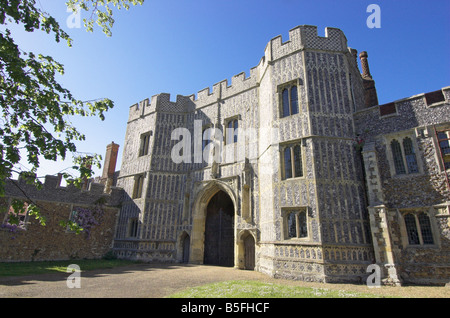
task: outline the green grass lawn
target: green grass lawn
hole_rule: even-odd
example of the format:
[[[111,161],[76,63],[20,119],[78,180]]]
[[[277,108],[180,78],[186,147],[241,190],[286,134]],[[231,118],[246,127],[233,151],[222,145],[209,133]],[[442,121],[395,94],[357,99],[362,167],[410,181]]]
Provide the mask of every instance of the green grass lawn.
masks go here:
[[[100,259],[98,260],[78,260],[56,261],[28,262],[22,262],[0,263],[0,277],[13,276],[19,276],[51,273],[66,272],[69,265],[74,264],[78,265],[82,271],[89,270],[110,268],[132,264],[137,262],[115,259],[110,260]]]
[[[317,288],[290,286],[268,283],[263,283],[255,281],[228,281],[224,282],[209,284],[187,289],[169,296],[169,298],[379,298],[379,295],[352,292],[341,290],[335,290],[324,288]]]

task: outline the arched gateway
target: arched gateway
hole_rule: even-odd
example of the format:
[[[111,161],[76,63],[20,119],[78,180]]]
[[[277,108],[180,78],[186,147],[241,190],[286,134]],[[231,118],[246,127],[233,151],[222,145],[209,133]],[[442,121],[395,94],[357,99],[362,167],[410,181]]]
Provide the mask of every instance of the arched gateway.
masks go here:
[[[204,264],[224,266],[233,267],[234,265],[234,210],[233,203],[228,195],[223,191],[221,190],[212,197],[207,206],[207,210],[205,224],[204,260]]]
[[[191,240],[190,263],[218,265],[223,266],[236,266],[235,253],[235,215],[237,210],[235,194],[225,182],[214,180],[203,186],[197,194],[193,207],[193,224]]]

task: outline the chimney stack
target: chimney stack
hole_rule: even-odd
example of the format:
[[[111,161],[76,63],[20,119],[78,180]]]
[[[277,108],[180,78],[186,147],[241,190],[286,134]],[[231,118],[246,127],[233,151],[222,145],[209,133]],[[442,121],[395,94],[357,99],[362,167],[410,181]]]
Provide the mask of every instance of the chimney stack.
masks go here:
[[[370,107],[374,106],[378,104],[377,92],[375,87],[375,83],[370,72],[368,61],[368,55],[366,51],[362,51],[359,56],[361,63],[363,84],[365,91],[364,90],[365,106]]]
[[[363,71],[362,76],[363,78],[372,79],[372,76],[371,76],[367,58],[368,58],[368,55],[366,51],[364,51],[359,54],[360,58],[362,70]]]
[[[115,171],[118,154],[119,145],[113,142],[107,146],[105,159],[102,176],[101,178],[102,182],[106,184],[105,191],[105,192],[109,192],[110,187],[113,183],[113,179]]]

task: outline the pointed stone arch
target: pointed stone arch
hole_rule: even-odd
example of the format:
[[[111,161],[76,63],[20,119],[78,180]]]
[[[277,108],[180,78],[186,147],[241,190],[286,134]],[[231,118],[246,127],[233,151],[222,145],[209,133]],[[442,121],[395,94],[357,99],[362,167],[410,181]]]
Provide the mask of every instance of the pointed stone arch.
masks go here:
[[[230,198],[233,203],[235,217],[238,210],[237,197],[235,192],[228,182],[226,182],[219,180],[212,180],[201,184],[195,191],[195,199],[192,210],[192,228],[191,235],[190,258],[190,263],[203,264],[204,260],[205,230],[206,217],[208,204],[213,196],[217,194],[220,191],[225,192]],[[237,260],[235,256],[235,267]]]
[[[256,269],[256,262],[257,242],[258,242],[256,233],[252,230],[246,230],[241,230],[238,234],[236,239],[237,243],[237,261],[239,269],[247,269],[252,270]]]
[[[177,261],[181,263],[189,263],[190,261],[190,243],[191,239],[189,233],[185,231],[184,231],[178,236],[177,243]]]

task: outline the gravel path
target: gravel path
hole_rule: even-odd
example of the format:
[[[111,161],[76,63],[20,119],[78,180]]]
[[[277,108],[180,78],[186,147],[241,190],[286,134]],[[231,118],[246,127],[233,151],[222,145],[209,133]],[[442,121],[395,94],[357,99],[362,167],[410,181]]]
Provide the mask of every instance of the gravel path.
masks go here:
[[[30,276],[0,278],[0,297],[63,298],[129,298],[161,298],[182,290],[186,288],[215,282],[233,280],[257,280],[262,282],[309,287],[333,289],[366,293],[374,293],[384,296],[450,298],[450,287],[429,287],[421,286],[368,288],[364,285],[342,284],[324,284],[275,279],[259,272],[238,270],[231,268],[200,265],[184,265],[138,264],[111,269],[95,270],[81,273],[81,288],[68,288],[66,282],[69,274],[61,273]]]

